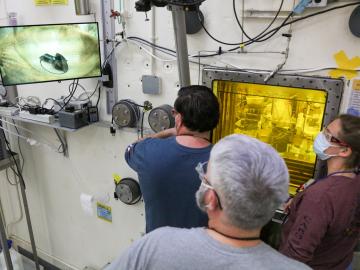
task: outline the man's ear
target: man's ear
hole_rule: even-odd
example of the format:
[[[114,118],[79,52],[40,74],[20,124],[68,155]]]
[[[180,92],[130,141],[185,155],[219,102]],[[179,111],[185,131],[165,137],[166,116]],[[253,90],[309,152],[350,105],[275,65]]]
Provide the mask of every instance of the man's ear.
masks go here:
[[[210,189],[209,190],[205,196],[207,196],[205,201],[207,206],[207,209],[211,211],[211,210],[215,210],[215,209],[219,208],[219,204],[218,199],[216,195],[214,190]]]
[[[352,153],[352,149],[349,147],[343,147],[341,151],[340,149],[340,153],[338,155],[345,158],[349,157]]]

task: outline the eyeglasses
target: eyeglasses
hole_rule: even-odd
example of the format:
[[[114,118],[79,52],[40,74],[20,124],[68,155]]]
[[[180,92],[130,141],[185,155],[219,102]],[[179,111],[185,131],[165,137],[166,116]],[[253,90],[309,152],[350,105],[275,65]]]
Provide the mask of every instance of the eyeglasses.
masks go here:
[[[332,135],[327,127],[323,130],[323,134],[324,133],[326,140],[327,138],[328,142],[338,144],[342,146],[347,146],[345,147],[349,146],[348,144],[344,142]]]
[[[221,204],[220,199],[215,189],[214,188],[207,179],[206,175],[208,162],[199,162],[195,169],[197,172],[201,181],[201,185],[203,185],[209,189],[213,190],[215,194],[218,201],[219,208],[222,210],[223,209]]]

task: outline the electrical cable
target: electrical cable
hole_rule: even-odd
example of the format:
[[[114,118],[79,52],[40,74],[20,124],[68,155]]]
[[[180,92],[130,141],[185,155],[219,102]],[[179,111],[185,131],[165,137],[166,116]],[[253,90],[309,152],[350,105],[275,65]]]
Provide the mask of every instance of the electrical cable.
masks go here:
[[[359,1],[343,5],[336,6],[325,10],[320,11],[307,15],[303,17],[294,19],[289,22],[284,22],[279,26],[270,30],[261,37],[262,38],[269,34],[274,32],[276,33],[277,32],[283,27],[294,23],[300,21],[319,15],[335,10],[343,8],[350,6],[356,5],[360,5]],[[274,35],[269,36],[271,37],[261,40],[260,38],[259,41],[262,42],[267,40]],[[237,47],[229,50],[229,51],[233,51],[238,49],[238,47]],[[286,19],[287,20],[289,19],[289,15]]]
[[[76,91],[78,84],[79,79],[75,80],[74,79],[73,88],[72,90],[71,90],[69,95],[62,100],[64,100],[64,104],[56,113],[60,112],[61,111],[67,106],[71,99],[74,95]],[[65,100],[68,98],[68,99],[66,102]],[[69,88],[70,90],[70,85]],[[76,84],[75,82],[76,80]]]
[[[101,86],[99,86],[98,91],[98,98],[96,103],[96,107],[98,107],[100,99],[101,93]]]
[[[258,42],[260,42],[255,39],[259,37],[263,34],[269,29],[276,20],[278,17],[281,11],[284,1],[285,0],[281,0],[281,3],[279,8],[277,12],[272,20],[269,24],[261,33],[257,35],[253,38],[252,38],[245,32],[244,28],[241,24],[236,11],[236,6],[235,1],[237,0],[233,0],[233,9],[234,15],[239,26],[242,32],[250,41]]]
[[[43,104],[42,103],[42,107],[43,109],[49,100],[50,100],[54,102],[55,103],[60,107],[62,106],[58,101],[52,98],[46,98]],[[54,105],[50,108],[53,109]]]
[[[78,84],[78,88],[79,86],[88,97],[89,100],[90,98],[87,93],[88,93],[86,90],[84,86],[82,86],[79,82]],[[69,88],[71,84],[74,84],[74,82],[70,84],[69,86]]]
[[[19,185],[16,185],[16,191],[18,204],[20,212],[20,214],[18,218],[14,221],[13,221],[6,225],[6,227],[7,235],[11,236],[9,229],[12,226],[17,224],[22,220],[24,215],[21,201],[20,192],[19,188],[20,189]]]
[[[16,180],[16,176],[19,177],[18,173],[17,173],[13,167],[13,165],[10,165],[7,169],[6,167],[5,173],[6,171],[6,177],[9,184],[14,186],[18,184],[18,182]],[[15,179],[15,183],[12,183],[9,178],[8,174],[8,170],[9,168],[13,171]],[[2,129],[1,132],[3,133],[4,139],[8,144],[9,142],[9,141],[6,137],[6,135],[4,131],[4,129]],[[4,127],[2,126],[2,122],[0,122],[0,128]]]
[[[11,166],[9,167],[13,170],[14,174],[18,176],[18,178],[21,174],[21,172],[20,170],[17,162],[14,155],[13,151],[12,151],[9,143],[7,139],[6,140],[5,130],[7,130],[3,127],[2,120],[0,120],[0,127],[2,130],[4,138],[5,144],[7,145],[8,151],[10,154],[13,160],[16,167],[17,171]],[[10,181],[9,184],[13,185],[17,185],[17,183],[13,184]],[[19,178],[19,181],[21,181],[21,178]],[[10,133],[8,130],[7,131]]]
[[[285,23],[282,27],[289,25],[302,20],[308,19],[308,18],[323,14],[334,10],[344,8],[350,6],[356,5],[360,5],[360,2],[358,1],[356,2],[354,2],[347,4],[337,6],[324,10],[320,11],[307,15],[303,17],[294,19],[290,22]],[[277,28],[270,30],[270,32],[277,30],[275,29]]]
[[[227,62],[223,61],[220,59],[216,60],[225,65],[227,65],[225,67],[221,66],[217,66],[203,63],[201,63],[201,66],[204,66],[216,68],[225,68],[228,66],[230,66],[239,70],[249,72],[255,74],[267,74],[273,72],[270,70],[265,70],[248,68],[240,67],[234,64]],[[285,69],[278,73],[280,74],[297,73],[309,73],[313,72],[339,69],[336,67],[323,67],[323,68],[301,69]],[[150,47],[152,46],[163,53],[169,55],[173,57],[176,57],[176,55],[171,54],[170,49],[164,47],[153,45],[155,46],[151,45],[152,43],[146,40],[139,37],[130,37],[133,41],[138,40],[135,42],[138,42],[142,44]],[[229,53],[238,54],[238,52],[232,51],[225,51],[222,53]],[[280,52],[270,52],[253,52],[256,53],[280,53]],[[197,62],[189,60],[191,61],[188,62],[199,65],[198,64],[198,60]],[[354,71],[360,71],[360,69],[355,69],[357,70],[351,70]],[[239,49],[239,47],[236,47],[235,50]],[[281,53],[282,54],[286,54],[285,53],[281,52]],[[253,53],[251,52],[245,52],[248,53]],[[112,118],[112,122],[113,124],[113,120]]]
[[[162,49],[159,51],[163,51],[162,50],[175,54],[172,56],[176,57],[176,51],[170,49],[162,46],[160,46],[144,39],[140,38],[140,37],[131,36],[126,38],[128,39],[126,40],[138,40],[139,42],[155,48]],[[213,50],[215,51],[202,51],[205,52],[212,52],[212,54],[198,56],[198,54],[191,55],[188,57],[202,57],[202,58],[215,56],[219,55],[219,50],[217,51]],[[222,52],[224,53],[228,52],[226,51]]]
[[[106,57],[102,66],[102,70],[104,69],[111,56],[112,56],[114,52],[116,47],[118,47],[121,43],[122,42],[117,42],[110,52],[108,56]]]
[[[257,41],[247,43],[246,45],[249,45],[255,42],[263,42],[268,40],[276,34],[280,29],[286,25],[292,24],[293,22],[292,20],[290,23],[286,24],[289,19],[291,18],[294,13],[292,11],[281,24],[281,25],[274,30],[271,34],[269,33],[264,34],[264,35],[256,40]],[[269,35],[266,37],[264,36]],[[264,39],[261,39],[262,38]]]
[[[7,182],[10,183],[8,184],[12,186],[16,186],[20,183],[19,182],[16,178],[16,174],[13,168],[12,169],[14,173],[15,182],[13,182],[15,183],[11,182],[8,172],[8,168],[7,167],[5,171]]]
[[[294,19],[290,22],[287,22],[292,14],[293,16],[293,10],[287,17],[281,24],[281,25],[270,30],[263,34],[255,40],[259,41],[257,42],[262,42],[267,40],[277,33],[283,27],[308,18],[329,12],[338,9],[344,8],[350,6],[356,5],[360,5],[359,1],[358,1],[351,3],[337,6],[324,10],[313,13],[300,18]],[[216,38],[208,31],[200,19],[200,23],[202,27],[209,37],[215,41],[221,44],[228,45],[237,45],[238,47],[233,48],[228,51],[233,51],[239,49],[239,46],[246,46],[255,43],[250,40],[243,43],[239,42],[236,43],[224,42]],[[198,16],[199,14],[199,8],[198,11]]]
[[[18,148],[19,150],[20,155],[22,162],[21,167],[21,171],[22,173],[24,168],[25,162],[25,161],[22,151],[20,141],[20,137],[17,137]],[[15,122],[16,121],[12,120],[13,123],[15,128],[18,135],[20,135],[18,128],[15,124]]]

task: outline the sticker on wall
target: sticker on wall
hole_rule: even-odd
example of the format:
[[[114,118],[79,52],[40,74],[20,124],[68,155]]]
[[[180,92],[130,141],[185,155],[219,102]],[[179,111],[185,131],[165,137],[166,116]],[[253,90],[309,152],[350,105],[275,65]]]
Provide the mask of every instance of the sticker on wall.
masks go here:
[[[68,0],[50,0],[51,2],[51,4],[56,5],[68,5]]]
[[[35,1],[35,5],[37,6],[46,5],[50,5],[51,1],[50,3],[50,0],[33,0]]]
[[[353,82],[352,89],[351,98],[348,110],[347,109],[347,113],[352,115],[359,116],[360,116],[360,80],[354,80]]]
[[[99,218],[106,221],[111,223],[112,221],[112,211],[111,207],[101,203],[97,202],[97,214],[98,218]]]
[[[347,79],[351,79],[357,76],[357,72],[356,69],[360,67],[360,57],[354,57],[351,59],[349,59],[345,52],[343,51],[344,50],[340,51],[334,55],[335,60],[338,66],[338,69],[330,71],[329,74],[332,78],[337,78],[344,77]]]

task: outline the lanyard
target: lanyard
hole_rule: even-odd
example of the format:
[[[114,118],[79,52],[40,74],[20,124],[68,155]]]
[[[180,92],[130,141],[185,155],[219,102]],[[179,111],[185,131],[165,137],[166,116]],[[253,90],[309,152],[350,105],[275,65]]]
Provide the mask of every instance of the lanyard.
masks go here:
[[[304,190],[310,186],[311,186],[318,182],[326,179],[331,176],[342,173],[353,173],[357,175],[358,174],[356,170],[346,170],[342,171],[337,171],[325,176],[325,177],[320,178],[316,179],[315,180],[311,179],[310,180],[299,187],[297,188],[296,193],[296,194]],[[311,180],[313,181],[310,181]]]
[[[315,180],[314,183],[321,181],[331,176],[342,173],[352,173],[357,174],[356,171],[352,170],[345,170],[343,171],[337,171],[327,175],[326,176]]]

